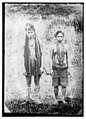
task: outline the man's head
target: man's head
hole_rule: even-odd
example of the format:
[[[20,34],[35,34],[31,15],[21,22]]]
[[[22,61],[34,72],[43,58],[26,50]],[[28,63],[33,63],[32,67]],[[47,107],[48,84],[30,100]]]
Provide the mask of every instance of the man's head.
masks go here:
[[[64,37],[64,33],[61,31],[57,31],[55,34],[55,36],[57,40],[57,41],[61,43],[62,42]]]
[[[26,27],[25,30],[27,34],[29,37],[33,37],[35,33],[35,29],[33,25],[28,23],[26,23]]]

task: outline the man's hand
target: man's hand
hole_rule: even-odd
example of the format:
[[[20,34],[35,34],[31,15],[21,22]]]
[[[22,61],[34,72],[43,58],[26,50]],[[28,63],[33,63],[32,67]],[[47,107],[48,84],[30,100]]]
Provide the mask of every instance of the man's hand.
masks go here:
[[[50,73],[51,76],[53,72],[53,71],[51,68]]]
[[[44,72],[43,67],[40,68],[40,69],[42,73]]]
[[[68,68],[67,73],[67,75],[70,75],[70,70]]]

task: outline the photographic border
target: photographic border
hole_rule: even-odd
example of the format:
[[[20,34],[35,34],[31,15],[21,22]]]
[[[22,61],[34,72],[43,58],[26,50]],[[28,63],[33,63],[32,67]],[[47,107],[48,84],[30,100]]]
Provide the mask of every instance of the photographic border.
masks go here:
[[[83,100],[82,105],[82,115],[67,115],[68,118],[69,117],[83,117],[84,115],[84,2],[2,2],[2,117],[21,117],[25,116],[26,118],[26,116],[30,117],[35,116],[33,117],[37,116],[39,117],[44,116],[48,116],[49,118],[49,116],[53,117],[51,116],[56,117],[66,117],[66,116],[61,116],[55,115],[51,114],[53,115],[49,114],[51,115],[47,114],[42,114],[44,115],[38,114],[33,114],[35,115],[31,114],[27,114],[13,113],[8,113],[4,112],[4,97],[5,99],[4,95],[5,87],[4,88],[5,82],[5,75],[4,77],[5,73],[5,4],[83,4],[83,22],[82,20],[83,25],[83,29],[82,42],[83,49],[82,50],[82,58],[83,62],[82,75],[82,96]]]

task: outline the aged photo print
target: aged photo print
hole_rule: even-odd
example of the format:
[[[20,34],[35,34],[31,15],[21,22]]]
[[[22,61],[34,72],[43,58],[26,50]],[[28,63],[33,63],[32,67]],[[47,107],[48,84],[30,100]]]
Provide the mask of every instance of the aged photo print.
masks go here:
[[[84,108],[84,67],[84,3],[28,3],[23,3],[2,3],[3,21],[2,20],[3,26],[3,37],[2,41],[3,47],[3,78],[2,82],[3,94],[3,102],[2,115],[5,116],[63,116],[83,116]]]

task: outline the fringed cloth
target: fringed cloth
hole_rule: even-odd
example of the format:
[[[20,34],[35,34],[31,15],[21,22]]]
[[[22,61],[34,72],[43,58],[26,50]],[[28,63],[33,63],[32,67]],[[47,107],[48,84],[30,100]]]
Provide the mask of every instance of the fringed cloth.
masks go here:
[[[24,63],[27,74],[27,75],[30,74],[35,75],[39,75],[40,73],[41,61],[41,57],[42,55],[40,45],[37,37],[35,37],[35,59],[30,60],[32,59],[31,58],[29,46],[29,38],[26,33],[25,43],[24,52]],[[33,69],[34,69],[34,70],[33,71]]]

